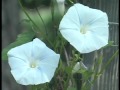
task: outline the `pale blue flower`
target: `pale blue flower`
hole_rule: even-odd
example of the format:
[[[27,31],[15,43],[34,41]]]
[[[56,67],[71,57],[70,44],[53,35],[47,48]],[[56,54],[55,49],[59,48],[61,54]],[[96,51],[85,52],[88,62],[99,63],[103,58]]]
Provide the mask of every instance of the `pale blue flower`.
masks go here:
[[[87,7],[89,6],[85,6],[81,4],[76,3],[78,4],[76,4],[69,8],[67,12],[64,16],[60,23],[59,28],[60,31],[63,37],[75,48],[81,53],[87,53],[91,52],[95,50],[97,50],[104,46],[108,44],[108,39],[109,33],[108,26],[109,28],[108,23],[108,18],[106,13],[101,11],[101,10],[94,9]]]
[[[44,83],[49,82],[50,82],[50,81],[54,75],[54,73],[56,69],[58,66],[60,55],[55,53],[54,51],[50,49],[40,40],[36,38],[37,39],[35,39],[31,42],[29,42],[25,44],[21,45],[11,49],[8,53],[8,61],[11,68],[11,72],[16,81],[20,84],[25,85],[35,85]]]

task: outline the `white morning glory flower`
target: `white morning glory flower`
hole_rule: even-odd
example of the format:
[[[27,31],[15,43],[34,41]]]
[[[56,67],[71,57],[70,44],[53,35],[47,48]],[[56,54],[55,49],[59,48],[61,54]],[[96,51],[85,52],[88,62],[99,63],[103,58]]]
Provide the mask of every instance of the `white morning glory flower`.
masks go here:
[[[108,18],[106,13],[101,11],[101,10],[94,9],[87,7],[89,6],[85,6],[81,4],[76,3],[78,4],[76,4],[68,9],[67,13],[64,16],[60,23],[59,28],[60,31],[64,38],[75,48],[81,53],[87,53],[91,52],[95,50],[97,50],[104,46],[108,44],[108,37],[109,33],[108,28],[109,27],[108,24]]]
[[[50,81],[54,75],[54,73],[58,65],[59,61],[60,55],[55,53],[55,52],[47,47],[42,41],[37,38],[35,39],[31,42],[29,42],[25,44],[18,46],[12,49],[8,52],[8,61],[11,68],[11,72],[16,81],[20,84],[25,85],[35,85],[44,83],[49,82],[50,82]]]
[[[87,70],[88,68],[84,65],[82,61],[78,62],[77,62],[73,68],[72,73],[75,73],[81,69]]]

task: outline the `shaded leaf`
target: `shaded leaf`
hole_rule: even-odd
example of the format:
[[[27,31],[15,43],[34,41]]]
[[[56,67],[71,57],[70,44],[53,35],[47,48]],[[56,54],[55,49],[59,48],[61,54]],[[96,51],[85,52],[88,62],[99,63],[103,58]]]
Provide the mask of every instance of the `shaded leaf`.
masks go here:
[[[83,79],[87,80],[95,73],[93,71],[87,70],[83,73],[82,72],[83,76]]]
[[[68,88],[66,89],[68,90],[78,90],[74,87],[70,87]]]
[[[34,38],[35,34],[32,30],[28,30],[30,31],[26,31],[19,35],[18,36],[15,42],[12,43],[2,50],[2,60],[7,60],[7,53],[10,49],[23,44],[29,42]]]

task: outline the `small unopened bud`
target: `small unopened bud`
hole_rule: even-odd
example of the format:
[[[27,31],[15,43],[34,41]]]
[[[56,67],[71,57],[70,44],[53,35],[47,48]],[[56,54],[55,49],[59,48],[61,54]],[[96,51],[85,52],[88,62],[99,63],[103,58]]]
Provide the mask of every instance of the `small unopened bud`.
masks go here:
[[[74,67],[72,71],[72,73],[75,73],[81,69],[87,70],[87,67],[84,65],[82,61],[78,62],[77,62]]]
[[[58,6],[58,8],[61,14],[64,15],[65,7],[65,2],[64,4],[65,0],[57,0]]]

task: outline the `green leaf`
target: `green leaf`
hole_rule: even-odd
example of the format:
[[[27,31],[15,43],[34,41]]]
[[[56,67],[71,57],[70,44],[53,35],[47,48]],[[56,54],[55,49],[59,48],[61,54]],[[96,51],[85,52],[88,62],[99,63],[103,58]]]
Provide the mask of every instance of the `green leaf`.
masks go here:
[[[83,79],[88,80],[94,73],[94,72],[90,70],[86,70],[83,74],[82,72],[83,76]]]
[[[108,45],[111,46],[113,45],[114,41],[108,41]]]
[[[65,71],[70,75],[72,71],[72,67],[67,67],[66,66]]]
[[[97,65],[100,65],[101,64],[103,59],[103,55],[101,55],[98,60],[98,61]],[[99,66],[95,66],[97,67]]]
[[[78,90],[74,87],[70,87],[68,88],[66,89],[68,90]]]
[[[19,35],[18,36],[15,42],[12,43],[2,50],[2,60],[7,60],[7,53],[10,49],[23,44],[29,42],[34,38],[35,34],[32,30],[28,30],[30,31],[26,31]]]
[[[103,55],[100,55],[100,56],[94,66],[94,67],[93,71],[97,73],[98,72],[97,68],[102,64],[103,59]]]
[[[81,74],[86,72],[86,70],[85,69],[81,69],[76,73],[81,73]]]

